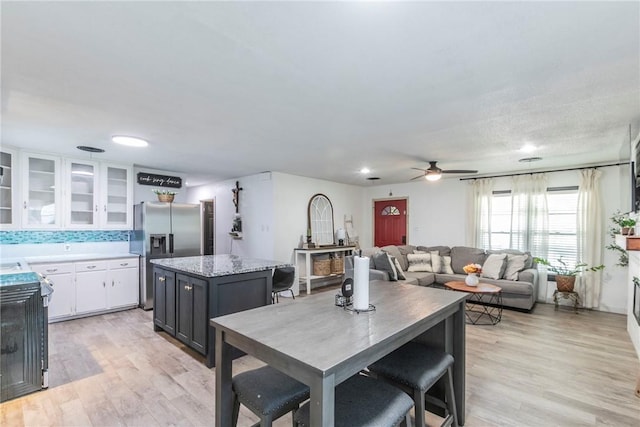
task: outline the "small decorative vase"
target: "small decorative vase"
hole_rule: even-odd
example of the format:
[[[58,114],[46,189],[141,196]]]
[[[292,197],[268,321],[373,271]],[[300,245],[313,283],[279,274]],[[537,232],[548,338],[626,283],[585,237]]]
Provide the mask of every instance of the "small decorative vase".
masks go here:
[[[473,287],[477,286],[479,282],[479,278],[478,277],[475,273],[471,273],[470,275],[469,273],[465,279],[465,283],[467,286],[471,286]]]

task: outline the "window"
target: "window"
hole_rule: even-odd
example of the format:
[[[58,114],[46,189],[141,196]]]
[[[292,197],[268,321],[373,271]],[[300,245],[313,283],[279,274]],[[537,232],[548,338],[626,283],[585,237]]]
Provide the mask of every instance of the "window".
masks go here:
[[[546,192],[548,215],[547,222],[548,254],[533,254],[554,261],[560,257],[570,265],[575,265],[577,258],[577,212],[578,187],[549,187]],[[491,200],[490,228],[481,236],[483,248],[492,250],[511,249],[530,250],[532,243],[537,239],[541,232],[534,224],[528,224],[524,227],[518,227],[522,218],[528,217],[527,213],[515,212],[521,207],[515,206],[511,191],[494,191]]]
[[[385,216],[390,215],[400,215],[400,212],[398,208],[394,206],[387,206],[381,211],[381,215]]]

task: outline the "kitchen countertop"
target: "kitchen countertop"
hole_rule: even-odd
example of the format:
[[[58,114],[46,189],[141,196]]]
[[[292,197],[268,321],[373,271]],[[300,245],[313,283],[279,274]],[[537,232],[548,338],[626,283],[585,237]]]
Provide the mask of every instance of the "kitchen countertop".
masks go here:
[[[39,277],[36,273],[32,272],[23,272],[21,273],[4,274],[0,275],[0,286],[20,285],[27,284],[36,283],[40,283]]]
[[[70,262],[81,261],[96,260],[111,259],[124,258],[137,257],[140,255],[128,253],[87,253],[85,254],[65,254],[25,257],[24,258],[27,263],[32,264],[59,262]]]
[[[219,255],[213,255],[186,257],[154,259],[150,262],[156,265],[190,273],[205,277],[212,277],[225,276],[266,270],[268,269],[284,267],[289,267],[292,265],[287,263],[278,261],[260,259],[241,257],[236,255],[224,254]]]

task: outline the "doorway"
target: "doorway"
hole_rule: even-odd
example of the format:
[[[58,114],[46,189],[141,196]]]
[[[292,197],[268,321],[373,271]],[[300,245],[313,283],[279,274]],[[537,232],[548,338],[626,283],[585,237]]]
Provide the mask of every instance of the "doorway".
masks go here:
[[[202,255],[213,255],[215,251],[214,226],[214,200],[202,200],[201,203],[202,239]]]
[[[403,245],[407,243],[407,198],[402,199],[393,199],[374,201],[374,245],[380,247],[391,245]]]

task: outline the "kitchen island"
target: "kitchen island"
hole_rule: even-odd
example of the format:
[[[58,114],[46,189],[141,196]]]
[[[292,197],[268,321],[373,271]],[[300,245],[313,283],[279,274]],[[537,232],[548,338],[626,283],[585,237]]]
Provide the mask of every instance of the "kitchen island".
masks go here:
[[[154,308],[153,317],[155,331],[165,331],[206,357],[206,367],[213,367],[215,362],[215,329],[207,324],[210,318],[271,304],[272,278],[272,269],[292,266],[284,262],[242,257],[232,254],[213,255],[157,259],[153,260]],[[234,356],[239,356],[243,353],[237,352]]]

